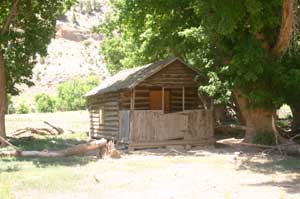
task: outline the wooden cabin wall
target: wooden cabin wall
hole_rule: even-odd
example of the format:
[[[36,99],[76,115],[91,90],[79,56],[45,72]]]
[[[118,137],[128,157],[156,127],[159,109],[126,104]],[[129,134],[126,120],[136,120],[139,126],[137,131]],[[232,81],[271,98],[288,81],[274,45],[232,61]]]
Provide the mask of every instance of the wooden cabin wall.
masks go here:
[[[196,75],[197,77],[197,73],[189,68],[185,65],[179,61],[175,61],[152,76],[143,81],[139,84],[139,86],[144,87],[151,87],[155,86],[164,87],[184,87],[182,86],[189,87],[193,87],[197,86],[197,82],[195,80]]]
[[[119,93],[108,93],[103,95],[99,95],[88,98],[88,107],[90,115],[90,128],[91,136],[94,137],[117,137],[119,129]]]
[[[170,91],[170,112],[183,111],[182,101],[182,97],[183,87],[185,87],[185,110],[197,109],[201,108],[201,102],[199,98],[197,93],[198,89],[197,83],[195,80],[197,73],[186,66],[179,61],[175,61],[175,62],[166,67],[152,76],[143,81],[136,86],[134,90],[135,94],[135,98],[134,107],[135,110],[150,110],[149,97],[151,90],[162,90],[162,87],[164,87],[166,91]],[[132,91],[128,89],[120,92],[120,110],[129,110]]]
[[[134,104],[135,110],[148,110],[150,109],[149,100],[149,96],[150,88],[146,87],[139,87],[139,86],[134,89],[135,95],[135,102]],[[130,102],[132,91],[130,90],[126,90],[128,91],[124,91],[120,92],[120,109],[123,110],[130,110]]]
[[[149,97],[150,91],[154,89],[161,90],[161,88],[159,87],[136,87],[134,93],[135,91],[135,100],[134,107],[135,105],[135,110],[150,110]],[[201,102],[198,96],[197,92],[198,88],[196,87],[185,87],[185,110],[190,110],[202,108]],[[181,111],[183,110],[182,97],[183,89],[181,88],[177,88],[174,87],[170,88],[165,88],[166,91],[170,91],[170,112],[174,112]],[[130,101],[132,92],[130,91],[122,91],[124,92],[120,92],[120,110],[130,110]]]

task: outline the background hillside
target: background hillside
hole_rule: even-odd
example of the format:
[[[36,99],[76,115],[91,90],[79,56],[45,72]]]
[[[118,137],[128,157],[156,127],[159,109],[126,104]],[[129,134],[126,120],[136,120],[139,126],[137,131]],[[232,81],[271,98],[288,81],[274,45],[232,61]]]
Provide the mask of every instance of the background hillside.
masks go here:
[[[80,0],[74,7],[63,16],[58,19],[56,28],[57,30],[56,36],[48,47],[48,57],[40,57],[33,71],[33,81],[35,85],[29,88],[22,86],[20,88],[22,92],[19,96],[14,97],[14,101],[16,105],[24,101],[29,104],[34,104],[34,96],[38,93],[44,92],[51,95],[55,94],[57,85],[70,79],[77,77],[86,77],[90,75],[97,75],[101,81],[103,79],[109,74],[103,61],[99,53],[99,44],[101,40],[101,36],[93,33],[92,31],[93,27],[99,24],[104,18],[104,14],[108,11],[107,0]]]

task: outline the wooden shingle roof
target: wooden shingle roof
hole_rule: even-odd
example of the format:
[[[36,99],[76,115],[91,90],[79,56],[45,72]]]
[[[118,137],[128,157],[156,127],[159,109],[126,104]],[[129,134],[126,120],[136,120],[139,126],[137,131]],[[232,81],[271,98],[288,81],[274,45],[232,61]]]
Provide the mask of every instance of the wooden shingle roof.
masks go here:
[[[179,61],[186,65],[181,59],[177,58],[171,58],[152,63],[142,66],[134,68],[123,70],[112,76],[106,79],[98,86],[87,93],[84,95],[87,97],[106,93],[111,92],[115,92],[124,89],[128,89],[133,88],[142,81],[151,76],[165,67],[172,63],[176,61]],[[193,70],[195,69],[190,68]]]

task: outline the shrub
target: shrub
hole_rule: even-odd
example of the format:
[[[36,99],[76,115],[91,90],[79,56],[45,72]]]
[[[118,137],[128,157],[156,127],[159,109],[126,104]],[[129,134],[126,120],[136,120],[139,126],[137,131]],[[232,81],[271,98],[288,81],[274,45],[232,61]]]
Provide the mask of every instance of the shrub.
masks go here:
[[[38,112],[53,112],[55,108],[55,99],[52,97],[44,93],[40,93],[35,96],[35,102],[36,108]]]
[[[93,88],[98,85],[99,81],[97,77],[95,76],[91,76],[87,78],[78,78],[70,80],[69,80],[58,86],[58,94],[57,98],[56,105],[57,110],[63,111],[67,111],[80,110],[86,109],[86,100],[84,96],[85,92],[86,93]]]
[[[30,110],[29,105],[24,102],[21,102],[17,108],[16,111],[16,113],[21,114],[26,114],[30,112]]]
[[[12,97],[9,93],[7,96],[7,108],[6,113],[9,114],[13,114],[15,111],[13,104]]]
[[[276,141],[274,135],[271,133],[265,132],[261,132],[263,133],[257,133],[254,138],[253,141],[254,144],[271,145],[275,145],[276,143]]]

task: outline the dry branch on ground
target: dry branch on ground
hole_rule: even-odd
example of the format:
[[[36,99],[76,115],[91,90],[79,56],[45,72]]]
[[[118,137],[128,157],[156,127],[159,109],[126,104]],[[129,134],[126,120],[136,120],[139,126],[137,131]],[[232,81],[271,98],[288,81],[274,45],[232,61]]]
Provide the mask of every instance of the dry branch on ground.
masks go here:
[[[281,153],[281,154],[294,155],[300,155],[300,145],[294,142],[293,139],[300,136],[300,135],[297,135],[283,143],[272,146],[257,144],[255,144],[243,142],[245,140],[241,139],[237,139],[233,138],[225,139],[217,141],[217,143],[226,145],[243,147],[247,147],[258,148],[262,149],[267,152],[277,151]]]

